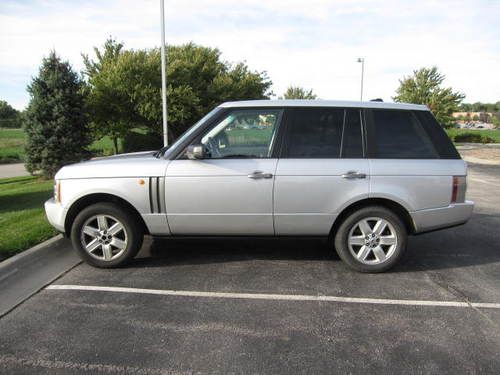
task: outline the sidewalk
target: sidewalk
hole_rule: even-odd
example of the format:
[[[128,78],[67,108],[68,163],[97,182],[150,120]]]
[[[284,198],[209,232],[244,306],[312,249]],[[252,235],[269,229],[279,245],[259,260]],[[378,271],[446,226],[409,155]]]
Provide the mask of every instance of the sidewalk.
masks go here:
[[[0,178],[7,178],[14,177],[25,176],[29,175],[29,171],[28,173],[25,168],[23,163],[16,163],[14,164],[0,164]]]

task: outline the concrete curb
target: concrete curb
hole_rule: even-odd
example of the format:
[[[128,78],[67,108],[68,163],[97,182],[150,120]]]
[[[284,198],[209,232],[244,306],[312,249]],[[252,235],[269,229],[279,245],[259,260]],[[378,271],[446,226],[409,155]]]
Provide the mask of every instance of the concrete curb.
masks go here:
[[[79,258],[72,249],[70,241],[61,235],[57,235],[19,254],[7,259],[0,263],[0,318],[7,314],[20,304],[44,287],[81,262]]]
[[[58,240],[63,238],[63,234],[59,234],[42,242],[32,247],[6,259],[0,262],[0,275],[3,269],[9,266],[14,263],[21,261],[24,257],[29,256],[43,248],[50,245]]]

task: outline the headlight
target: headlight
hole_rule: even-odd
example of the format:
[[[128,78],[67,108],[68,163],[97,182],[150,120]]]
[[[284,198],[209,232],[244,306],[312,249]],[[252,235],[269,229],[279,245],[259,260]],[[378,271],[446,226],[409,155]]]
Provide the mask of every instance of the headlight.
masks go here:
[[[61,182],[57,180],[55,180],[54,187],[54,200],[59,203],[61,202]]]

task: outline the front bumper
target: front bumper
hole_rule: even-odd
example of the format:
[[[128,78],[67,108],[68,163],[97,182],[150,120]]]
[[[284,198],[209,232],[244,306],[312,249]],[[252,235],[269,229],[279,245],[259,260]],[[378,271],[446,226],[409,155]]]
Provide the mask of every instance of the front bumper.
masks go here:
[[[458,203],[452,204],[446,207],[427,209],[416,211],[410,213],[414,223],[416,233],[425,232],[457,225],[463,224],[469,220],[472,214],[474,203],[471,201],[466,201],[463,203]]]
[[[62,205],[52,198],[47,200],[44,205],[47,218],[50,224],[56,228],[59,231],[63,233],[65,232],[64,224],[65,216],[65,211]]]

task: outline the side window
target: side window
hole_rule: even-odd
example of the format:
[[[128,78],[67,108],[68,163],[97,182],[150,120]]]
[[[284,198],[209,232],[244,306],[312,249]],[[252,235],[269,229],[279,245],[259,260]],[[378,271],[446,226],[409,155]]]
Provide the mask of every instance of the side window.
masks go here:
[[[355,109],[347,109],[345,113],[345,120],[343,130],[342,147],[341,158],[363,158],[363,142],[361,126],[361,115],[359,110]]]
[[[272,144],[278,123],[281,117],[282,109],[245,109],[232,111],[207,132],[201,139],[201,143],[205,146],[207,153],[207,158],[265,158],[270,157]]]
[[[302,108],[291,111],[289,125],[287,131],[287,150],[286,155],[290,158],[340,158],[341,139],[344,113],[344,109],[330,108]]]
[[[413,159],[427,159],[438,158],[438,154],[435,149],[432,142],[416,117],[411,111],[391,110],[381,110],[375,109],[368,112],[368,121],[370,128],[369,144],[370,157],[378,158]]]

